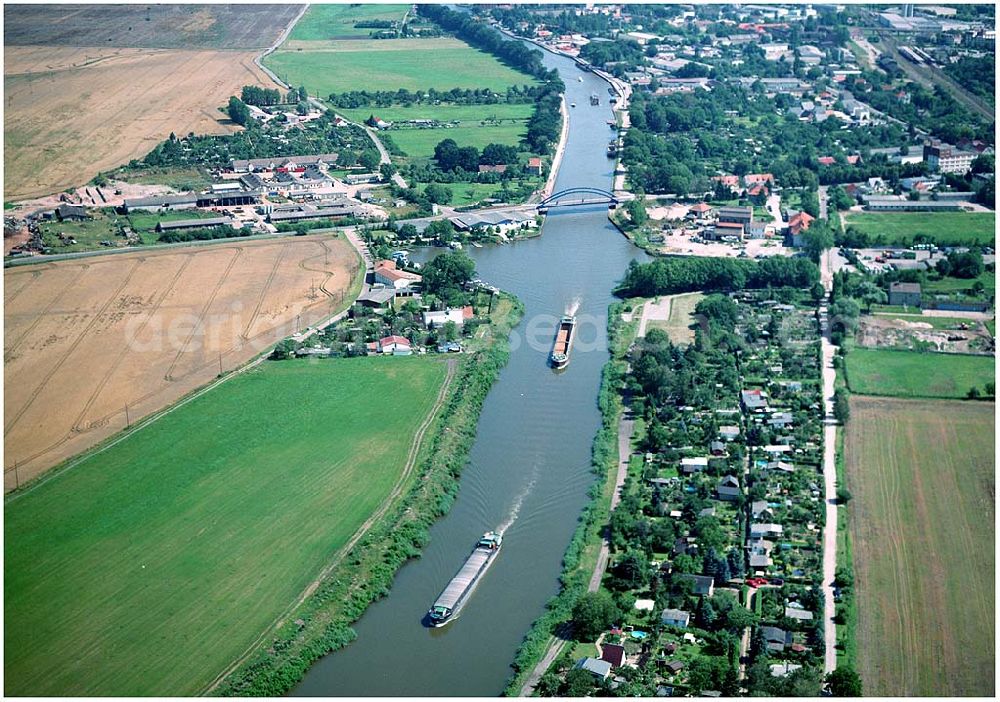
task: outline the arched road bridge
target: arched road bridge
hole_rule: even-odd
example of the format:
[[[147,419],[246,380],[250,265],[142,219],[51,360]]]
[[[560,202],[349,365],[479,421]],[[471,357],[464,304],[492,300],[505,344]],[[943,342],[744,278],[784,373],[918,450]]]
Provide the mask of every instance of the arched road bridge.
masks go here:
[[[608,204],[611,209],[616,208],[620,201],[613,193],[602,189],[589,187],[577,187],[562,190],[554,193],[542,200],[535,208],[541,213],[545,213],[549,209],[555,207],[568,207],[598,204]]]

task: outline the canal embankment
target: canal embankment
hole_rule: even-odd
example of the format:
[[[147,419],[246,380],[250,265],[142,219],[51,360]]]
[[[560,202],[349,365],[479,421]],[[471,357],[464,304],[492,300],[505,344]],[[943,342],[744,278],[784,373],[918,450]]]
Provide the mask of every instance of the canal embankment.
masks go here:
[[[459,479],[476,436],[476,428],[485,398],[510,356],[509,333],[523,316],[523,304],[511,295],[503,294],[492,316],[484,347],[460,361],[427,436],[420,442],[415,463],[418,468],[416,475],[384,508],[383,514],[369,525],[364,534],[321,573],[302,598],[242,659],[219,677],[206,693],[223,696],[280,696],[295,686],[315,660],[352,642],[356,636],[352,626],[372,602],[388,594],[396,571],[411,558],[416,558],[428,541],[428,528],[451,508],[458,491]]]

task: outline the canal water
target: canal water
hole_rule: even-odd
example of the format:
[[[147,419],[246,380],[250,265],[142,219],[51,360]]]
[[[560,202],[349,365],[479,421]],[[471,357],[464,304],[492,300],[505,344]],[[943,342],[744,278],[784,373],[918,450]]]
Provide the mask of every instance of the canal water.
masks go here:
[[[449,514],[431,528],[431,541],[421,557],[400,569],[388,597],[372,605],[356,626],[357,641],[317,662],[292,694],[302,696],[497,696],[511,672],[510,663],[526,631],[558,589],[561,558],[577,525],[593,475],[590,469],[591,443],[601,421],[596,403],[602,367],[607,360],[606,315],[612,290],[631,259],[645,259],[608,221],[606,207],[554,209],[546,220],[540,237],[512,245],[469,249],[482,279],[517,295],[525,304],[525,317],[512,334],[510,361],[486,399],[470,461],[462,476],[459,495]],[[567,88],[571,128],[555,190],[583,186],[611,189],[613,162],[606,157],[606,145],[613,135],[606,122],[611,116],[607,84],[564,58],[546,53],[546,66],[559,69]],[[505,530],[504,549],[456,620],[441,629],[426,629],[421,622],[426,611],[466,559],[478,538],[492,528]],[[558,373],[546,365],[558,317],[570,311],[579,321],[570,366]],[[600,95],[600,106],[589,105],[592,93]]]

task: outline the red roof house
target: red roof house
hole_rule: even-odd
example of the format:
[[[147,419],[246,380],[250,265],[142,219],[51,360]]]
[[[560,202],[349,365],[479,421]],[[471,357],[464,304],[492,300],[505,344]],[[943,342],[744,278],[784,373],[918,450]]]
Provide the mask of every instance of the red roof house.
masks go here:
[[[601,660],[608,662],[614,668],[622,666],[625,659],[625,650],[623,646],[615,644],[603,644],[601,648]]]
[[[789,220],[789,229],[793,235],[798,235],[803,231],[807,230],[815,218],[803,211],[800,211]]]

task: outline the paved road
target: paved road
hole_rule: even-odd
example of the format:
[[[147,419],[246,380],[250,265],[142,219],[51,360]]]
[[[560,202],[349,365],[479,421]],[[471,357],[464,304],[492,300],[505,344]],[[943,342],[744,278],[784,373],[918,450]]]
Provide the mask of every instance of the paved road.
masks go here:
[[[824,669],[828,673],[836,669],[836,626],[833,620],[835,613],[833,590],[836,567],[837,543],[836,468],[835,458],[837,425],[833,419],[833,398],[836,374],[833,364],[836,347],[830,342],[829,325],[825,324],[823,329],[822,346],[822,363],[825,417],[823,466],[826,510],[823,537],[823,575],[822,584],[824,596],[824,640],[825,646]],[[828,296],[832,286],[832,261],[830,249],[824,253],[821,262],[821,277]],[[825,303],[820,311],[827,311]]]
[[[819,219],[828,219],[828,186],[823,185],[818,187],[819,215]]]
[[[780,205],[781,201],[780,195],[776,194],[772,194],[768,196],[765,207],[774,220],[773,225],[780,231],[784,230],[788,223],[783,220],[781,214],[781,209]]]

